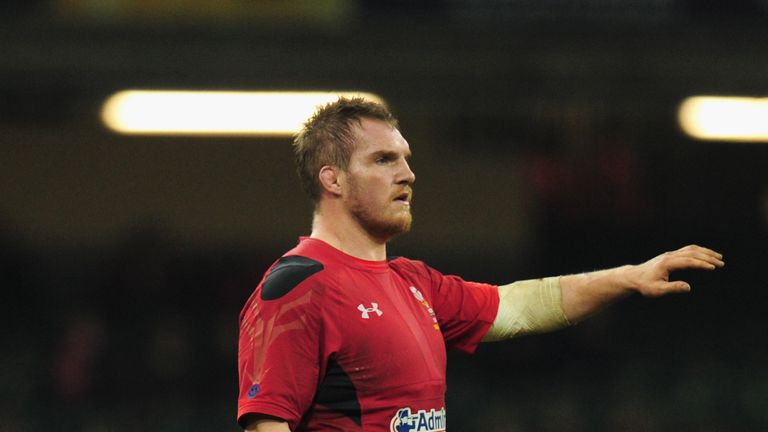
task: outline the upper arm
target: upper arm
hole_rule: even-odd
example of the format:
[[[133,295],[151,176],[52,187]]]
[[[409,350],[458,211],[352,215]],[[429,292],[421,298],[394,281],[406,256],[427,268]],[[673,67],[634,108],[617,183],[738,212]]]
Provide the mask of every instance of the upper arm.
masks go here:
[[[310,271],[313,264],[297,258],[289,257],[273,268],[252,297],[252,303],[246,304],[240,325],[239,364],[240,391],[238,401],[238,420],[244,429],[253,414],[265,415],[284,420],[294,427],[311,404],[323,362],[321,343],[323,330],[322,310],[317,303],[322,284],[314,275],[317,271]]]

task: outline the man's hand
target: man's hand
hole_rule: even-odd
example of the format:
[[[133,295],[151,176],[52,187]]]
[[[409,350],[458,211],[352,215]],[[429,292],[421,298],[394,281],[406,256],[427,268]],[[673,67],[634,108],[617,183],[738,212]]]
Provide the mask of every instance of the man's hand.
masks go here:
[[[709,249],[694,245],[689,245],[675,251],[664,253],[640,265],[628,265],[611,269],[575,275],[568,275],[560,278],[563,311],[569,322],[574,323],[580,321],[614,301],[626,296],[635,291],[645,296],[656,297],[671,293],[690,292],[690,285],[684,281],[669,281],[670,273],[676,270],[694,269],[699,270],[713,270],[724,265],[721,254]]]
[[[650,297],[656,297],[672,293],[688,292],[692,288],[686,281],[669,281],[670,272],[677,270],[697,269],[710,271],[724,266],[723,256],[713,250],[695,245],[689,245],[674,251],[664,253],[642,264],[635,266],[629,270],[629,285],[642,295]]]

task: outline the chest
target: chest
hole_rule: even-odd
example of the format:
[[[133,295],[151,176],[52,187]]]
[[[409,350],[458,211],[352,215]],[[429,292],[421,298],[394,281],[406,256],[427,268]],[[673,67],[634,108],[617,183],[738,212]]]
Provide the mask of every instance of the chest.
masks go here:
[[[446,352],[442,334],[437,324],[428,294],[428,287],[419,287],[417,281],[407,280],[395,273],[358,274],[352,273],[347,276],[326,300],[332,303],[326,322],[332,323],[327,327],[327,355],[334,355],[342,366],[361,389],[385,386],[397,387],[427,382],[445,381]]]

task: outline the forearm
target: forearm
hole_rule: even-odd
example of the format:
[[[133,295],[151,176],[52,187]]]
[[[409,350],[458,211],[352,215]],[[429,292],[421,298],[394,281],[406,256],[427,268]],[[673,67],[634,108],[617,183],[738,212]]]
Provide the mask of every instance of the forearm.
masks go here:
[[[686,281],[669,281],[670,271],[687,269],[714,270],[724,266],[723,256],[713,250],[694,245],[690,245],[671,252],[666,252],[639,265],[627,265],[606,270],[519,282],[499,287],[500,301],[496,319],[483,339],[489,341],[499,340],[521,335],[554,330],[582,320],[613,302],[636,292],[649,297],[656,297],[674,293],[683,293],[692,290]]]
[[[499,287],[499,305],[496,318],[482,341],[497,341],[534,333],[542,333],[566,327],[583,319],[614,301],[629,294],[631,285],[629,274],[632,270],[632,266],[624,266],[613,269],[581,274],[521,281]]]
[[[633,276],[634,266],[628,265],[610,269],[586,273],[562,276],[560,282],[563,311],[569,322],[575,323],[584,319],[613,302],[627,296],[633,292],[634,288]]]

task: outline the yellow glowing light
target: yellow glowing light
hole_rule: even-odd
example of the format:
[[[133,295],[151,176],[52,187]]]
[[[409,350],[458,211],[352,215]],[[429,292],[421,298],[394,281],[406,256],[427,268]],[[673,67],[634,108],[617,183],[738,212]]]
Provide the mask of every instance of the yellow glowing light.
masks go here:
[[[360,97],[377,102],[383,102],[380,97],[371,93],[349,92],[258,92],[127,90],[116,93],[108,98],[102,106],[101,117],[106,126],[112,130],[124,134],[165,135],[266,135],[270,136],[293,135],[298,131],[319,105],[334,101],[340,96],[351,97]]]
[[[683,131],[695,138],[703,140],[737,141],[750,142],[768,142],[768,98],[696,96],[688,98],[681,103],[678,113],[678,120]]]

